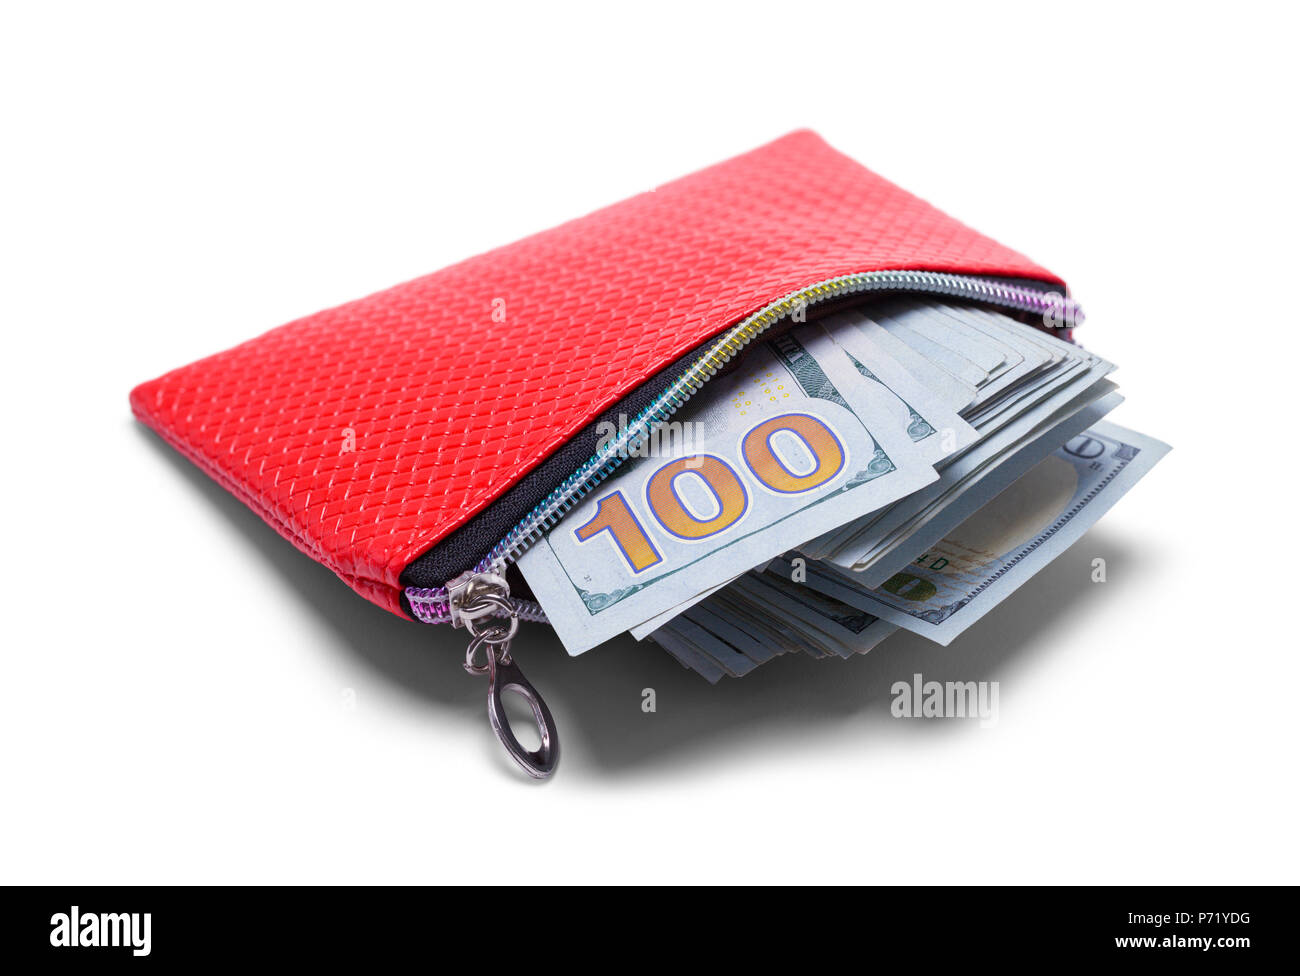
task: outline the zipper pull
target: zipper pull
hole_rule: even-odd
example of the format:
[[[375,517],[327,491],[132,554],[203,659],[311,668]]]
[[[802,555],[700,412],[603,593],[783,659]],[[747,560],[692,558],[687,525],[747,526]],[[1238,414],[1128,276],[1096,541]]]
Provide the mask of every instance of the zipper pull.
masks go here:
[[[500,573],[468,571],[448,584],[448,607],[453,627],[465,627],[471,635],[464,666],[469,674],[487,674],[489,681],[487,707],[491,727],[511,758],[529,775],[538,779],[548,778],[555,770],[559,756],[558,733],[549,709],[539,693],[526,679],[511,657],[510,646],[519,624],[519,606],[510,596],[508,583]],[[501,697],[505,691],[513,691],[529,704],[541,744],[536,751],[526,751],[511,729]],[[478,664],[479,651],[484,651],[484,664]]]

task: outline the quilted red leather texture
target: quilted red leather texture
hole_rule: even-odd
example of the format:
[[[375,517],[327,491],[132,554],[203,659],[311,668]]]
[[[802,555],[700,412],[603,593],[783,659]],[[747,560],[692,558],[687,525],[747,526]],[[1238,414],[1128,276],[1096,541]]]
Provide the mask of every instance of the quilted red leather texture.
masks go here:
[[[1031,261],[967,227],[852,161],[806,130],[531,237],[360,300],[308,316],[135,388],[130,399],[137,416],[263,517],[274,528],[369,599],[399,614],[399,576],[406,565],[491,502],[607,407],[683,354],[770,302],[825,278],[873,270],[928,270],[1061,281]]]

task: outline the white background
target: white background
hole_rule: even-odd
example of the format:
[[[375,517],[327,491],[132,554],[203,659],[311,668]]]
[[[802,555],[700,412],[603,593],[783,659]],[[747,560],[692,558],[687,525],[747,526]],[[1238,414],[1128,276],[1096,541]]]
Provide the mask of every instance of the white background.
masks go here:
[[[382,4],[7,5],[0,28],[0,319],[3,323],[3,697],[0,701],[0,875],[25,883],[490,881],[1297,882],[1297,872],[1294,405],[1297,388],[1293,27],[1246,3],[1220,15],[1089,4],[1067,17],[1041,6],[797,4],[769,8],[607,4],[560,14],[543,5],[469,13]],[[712,688],[652,647],[624,638],[575,661],[535,626],[516,643],[517,657],[554,708],[565,750],[557,778],[537,786],[511,768],[486,726],[484,682],[461,671],[462,633],[405,623],[367,604],[198,474],[131,419],[126,394],[137,383],[298,316],[412,277],[656,185],[802,126],[965,221],[1065,275],[1090,316],[1080,340],[1117,363],[1127,403],[1112,418],[1172,443],[1175,451],[1081,542],[948,650],[902,635],[852,663],[786,659]],[[918,671],[928,678],[1000,681],[1000,724],[891,719],[889,685]],[[1090,582],[1092,557],[1108,559],[1109,582]],[[657,689],[658,713],[640,712],[644,687]]]

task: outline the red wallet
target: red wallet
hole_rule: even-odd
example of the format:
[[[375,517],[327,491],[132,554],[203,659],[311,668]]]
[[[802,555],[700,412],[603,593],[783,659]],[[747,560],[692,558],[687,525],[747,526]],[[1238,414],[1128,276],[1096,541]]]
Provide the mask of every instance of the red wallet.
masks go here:
[[[328,567],[358,593],[392,612],[431,622],[474,623],[480,614],[460,611],[472,603],[486,612],[542,620],[537,605],[507,597],[464,602],[467,584],[477,596],[492,595],[501,570],[626,456],[626,451],[719,371],[750,340],[802,310],[862,299],[872,293],[930,293],[977,301],[1035,316],[1064,314],[1063,281],[1030,260],[969,228],[836,151],[811,132],[802,131],[576,220],[351,303],[310,315],[136,387],[129,398],[136,416],[248,505],[291,543]],[[625,416],[626,435],[597,449],[599,427]]]

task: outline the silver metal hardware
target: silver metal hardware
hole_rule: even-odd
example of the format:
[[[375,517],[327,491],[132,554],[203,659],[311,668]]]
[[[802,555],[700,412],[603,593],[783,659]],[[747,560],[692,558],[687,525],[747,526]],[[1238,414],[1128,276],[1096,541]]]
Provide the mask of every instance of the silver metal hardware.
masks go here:
[[[471,636],[464,665],[466,671],[475,675],[487,674],[489,683],[487,707],[491,727],[511,758],[529,775],[538,779],[548,778],[555,770],[559,756],[558,730],[543,698],[527,680],[512,658],[510,646],[519,626],[519,614],[504,577],[493,572],[459,576],[449,589],[449,608],[453,626],[466,628]],[[515,692],[529,705],[539,736],[539,747],[532,751],[525,749],[511,729],[502,698],[504,692]],[[478,663],[481,650],[483,663]]]

